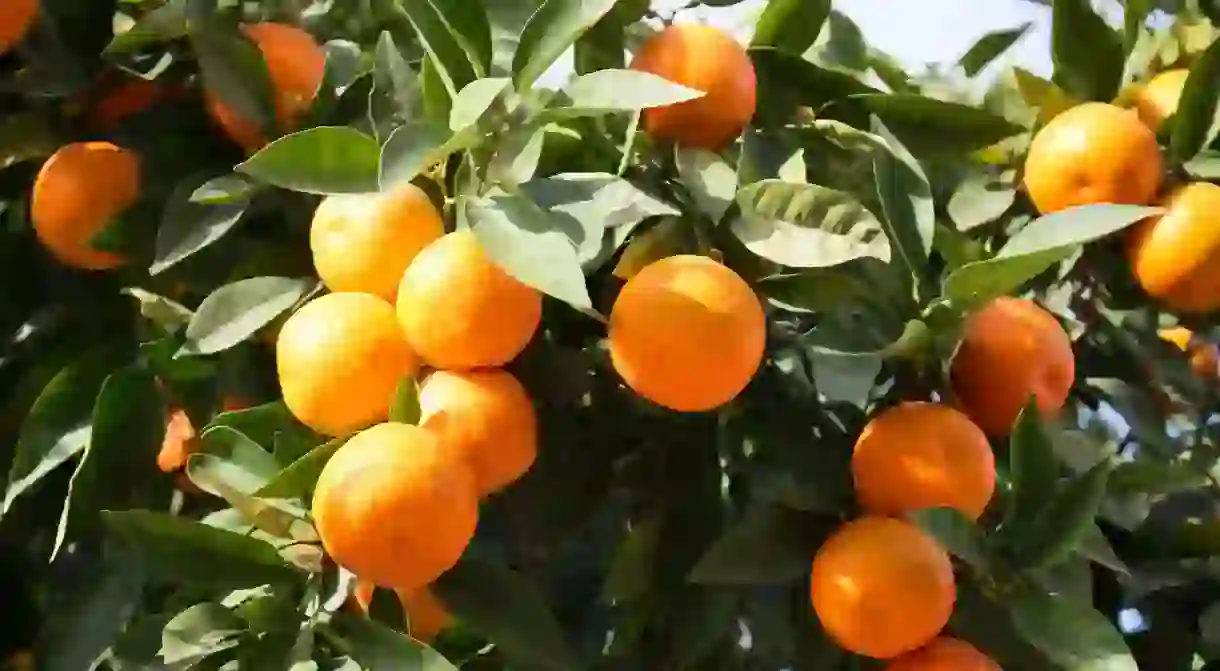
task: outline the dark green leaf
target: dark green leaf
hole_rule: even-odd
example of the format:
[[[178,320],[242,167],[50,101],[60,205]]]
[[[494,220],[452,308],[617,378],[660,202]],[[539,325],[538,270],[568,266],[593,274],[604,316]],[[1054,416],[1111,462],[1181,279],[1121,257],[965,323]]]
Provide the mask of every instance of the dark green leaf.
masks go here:
[[[458,671],[456,667],[433,649],[397,631],[368,618],[351,616],[343,613],[336,613],[330,625],[336,633],[348,646],[348,653],[354,661],[358,663],[361,671],[398,671],[405,669],[424,671]]]
[[[848,98],[864,94],[876,94],[880,92],[846,72],[817,65],[796,55],[781,51],[773,47],[750,47],[749,53],[754,62],[759,86],[759,96],[761,100],[790,98],[793,103],[819,109],[830,102],[842,102]]]
[[[287,135],[269,144],[235,169],[262,181],[285,189],[316,194],[369,193],[378,191],[378,172],[380,153],[376,140],[352,128],[341,126],[322,126]]]
[[[421,415],[418,384],[415,378],[412,376],[403,378],[398,384],[389,413],[389,421],[414,425],[419,423]]]
[[[242,175],[234,173],[224,175],[210,179],[197,187],[189,196],[189,202],[204,205],[230,205],[247,203],[259,190],[259,185]]]
[[[797,55],[802,54],[811,46],[818,36],[831,11],[831,0],[770,0],[757,22],[751,46],[763,47],[770,46]]]
[[[487,167],[487,181],[511,191],[521,184],[533,178],[538,168],[544,146],[546,131],[545,125],[530,124],[512,130],[502,136]]]
[[[736,195],[742,214],[732,225],[732,231],[750,251],[773,262],[796,268],[818,268],[832,266],[868,256],[888,262],[891,256],[890,245],[877,218],[855,198],[844,192],[816,185],[791,183],[773,179],[760,181],[743,188]]]
[[[962,66],[968,76],[973,77],[1004,53],[1029,32],[1033,26],[1033,22],[1026,22],[1016,28],[989,32],[976,41],[964,55],[959,59],[958,64]]]
[[[1104,460],[1088,471],[1067,482],[1054,498],[1047,502],[1039,516],[1028,528],[1028,532],[1019,540],[1013,539],[1018,564],[1023,567],[1038,568],[1049,566],[1064,560],[1077,550],[1082,539],[1092,525],[1105,496],[1107,482],[1114,465],[1108,460]]]
[[[861,95],[856,98],[872,114],[878,117],[890,131],[915,151],[923,153],[958,154],[984,148],[1026,130],[1001,116],[977,107],[906,93]]]
[[[92,668],[96,660],[115,642],[127,620],[139,605],[143,583],[143,576],[138,563],[118,560],[130,558],[119,554],[101,567],[100,574],[80,576],[71,601],[63,611],[57,613],[40,634],[37,659],[39,671],[78,671]]]
[[[186,342],[178,355],[197,354],[211,354],[229,349],[248,338],[293,306],[312,289],[313,281],[281,277],[256,277],[239,281],[222,287],[211,294],[201,303],[186,330]]]
[[[1138,671],[1138,667],[1131,656],[1123,637],[1105,615],[1086,604],[1081,604],[1072,600],[1035,594],[1009,600],[1008,605],[1016,627],[1029,642],[1065,668],[1074,669],[1103,669],[1107,671]]]
[[[167,582],[185,582],[221,588],[236,589],[296,581],[298,573],[284,561],[271,545],[259,540],[189,520],[147,511],[103,512],[103,519],[110,533],[123,541],[142,561],[151,578]]]
[[[881,121],[875,116],[871,118],[872,131],[885,142],[889,150],[875,152],[873,156],[878,196],[882,207],[883,221],[891,250],[914,278],[925,278],[935,232],[935,214],[930,185],[923,169],[897,138],[893,136]]]
[[[663,521],[660,515],[651,515],[631,525],[617,545],[602,588],[602,600],[608,603],[627,602],[643,597],[647,594],[652,584]]]
[[[1215,41],[1195,61],[1183,86],[1176,112],[1172,117],[1168,159],[1178,162],[1188,162],[1210,145],[1220,131],[1220,125],[1217,121],[1220,104],[1220,41]]]
[[[414,179],[422,172],[453,153],[473,146],[478,142],[478,135],[467,131],[453,133],[447,125],[429,121],[411,121],[399,127],[392,132],[381,149],[379,175],[380,186],[383,190]]]
[[[422,84],[419,78],[403,56],[389,31],[383,31],[377,43],[374,56],[373,86],[369,94],[369,117],[379,142],[383,144],[394,129],[412,119],[422,118],[424,114]]]
[[[111,56],[130,53],[150,45],[171,41],[185,36],[188,30],[187,15],[187,6],[190,0],[170,0],[164,4],[142,15],[133,25],[123,32],[117,33],[105,49],[105,54]]]
[[[308,501],[324,466],[333,454],[346,442],[347,438],[338,438],[316,447],[284,469],[263,488],[256,492],[258,496],[266,498],[300,498]]]
[[[221,651],[236,647],[239,643],[239,638],[245,631],[245,621],[219,603],[205,603],[195,605],[176,615],[166,624],[162,634],[162,644],[159,655],[166,664],[193,664]]]
[[[229,202],[217,204],[202,204],[195,199],[197,193],[212,182],[201,185],[197,177],[180,183],[166,204],[156,239],[156,249],[153,262],[149,268],[149,273],[156,275],[219,240],[243,218],[249,205],[249,192],[232,196]]]
[[[1089,560],[1125,576],[1129,576],[1131,571],[1124,562],[1120,559],[1108,540],[1097,525],[1093,524],[1085,533],[1081,540],[1078,552],[1081,556]]]
[[[574,46],[574,62],[576,74],[581,75],[605,69],[622,69],[626,64],[625,53],[627,49],[625,34],[626,25],[634,21],[625,15],[624,8],[626,4],[620,4],[595,24],[577,40]]]
[[[463,87],[483,75],[484,50],[483,36],[476,34],[480,29],[469,30],[471,34],[460,39],[456,27],[476,25],[481,20],[486,30],[486,15],[482,12],[450,3],[433,0],[406,0],[396,4],[406,15],[414,28],[421,44],[429,56],[435,72],[451,98]],[[490,57],[490,33],[486,33],[486,58]]]
[[[274,402],[234,411],[223,412],[215,416],[210,424],[204,429],[204,433],[210,434],[211,429],[222,426],[231,428],[264,449],[282,443],[285,438],[296,444],[305,446],[300,448],[301,452],[323,442],[322,438],[299,422],[281,400]],[[293,461],[299,453],[286,460]]]
[[[970,519],[954,508],[931,508],[912,512],[907,517],[940,543],[948,552],[968,564],[983,576],[988,575],[989,567],[983,531]]]
[[[272,130],[276,117],[272,100],[273,86],[261,50],[231,27],[216,21],[194,22],[190,28],[190,39],[196,55],[205,86],[228,105],[239,116],[250,121],[265,131]],[[270,138],[279,134],[271,133]]]
[[[613,8],[618,0],[545,0],[532,16],[522,32],[512,65],[514,82],[518,90],[526,90],[570,47],[587,31]]]
[[[1001,529],[1001,537],[1018,537],[1036,521],[1053,498],[1059,486],[1060,472],[1051,437],[1043,424],[1036,403],[1031,398],[1019,415],[1009,441],[1010,478],[1012,482],[1012,497],[1008,504]]]
[[[819,538],[812,538],[808,530],[810,519],[808,515],[780,506],[761,504],[749,508],[707,551],[690,572],[689,580],[695,583],[733,585],[765,585],[791,582],[807,573]]]
[[[1088,0],[1054,0],[1052,16],[1052,57],[1055,83],[1082,100],[1108,101],[1114,98],[1120,86],[1125,55],[1121,40],[1112,28],[1096,13]]]
[[[472,556],[468,553],[455,567],[440,577],[434,585],[438,597],[448,606],[455,617],[482,634],[511,656],[554,669],[569,669],[577,666],[561,629],[543,598],[527,579],[497,563]]]

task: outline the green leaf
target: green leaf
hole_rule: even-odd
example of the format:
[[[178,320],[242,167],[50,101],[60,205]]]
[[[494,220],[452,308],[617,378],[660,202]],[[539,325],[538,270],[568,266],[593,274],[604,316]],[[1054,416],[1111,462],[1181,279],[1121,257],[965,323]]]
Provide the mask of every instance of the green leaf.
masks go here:
[[[188,31],[187,12],[188,0],[169,0],[168,2],[145,13],[125,31],[116,33],[103,52],[107,56],[117,56],[134,52],[150,45],[167,42],[186,36]]]
[[[831,11],[831,0],[770,0],[757,22],[751,44],[755,47],[773,47],[797,55],[802,54],[812,45],[819,35]]]
[[[1138,221],[1163,212],[1158,208],[1123,205],[1100,204],[1074,207],[1037,218],[1011,238],[994,258],[965,265],[953,271],[945,281],[943,296],[965,307],[982,304],[997,297],[1011,293],[1055,264],[1072,256],[1079,246],[1117,232]]]
[[[254,495],[268,483],[269,478],[258,476],[237,459],[219,457],[212,454],[195,454],[190,457],[186,471],[191,481],[205,491],[224,499],[252,526],[273,536],[308,543],[317,543],[318,537],[305,510],[285,501],[270,500]]]
[[[192,606],[173,617],[164,627],[159,655],[165,664],[194,664],[214,654],[237,646],[246,629],[246,624],[242,619],[221,604],[206,602]]]
[[[445,659],[440,653],[408,636],[366,617],[351,616],[344,613],[336,613],[329,625],[343,642],[347,644],[349,656],[359,665],[360,671],[398,671],[405,669],[424,671],[458,671],[456,667]]]
[[[1054,0],[1052,15],[1052,56],[1055,83],[1082,100],[1108,101],[1114,98],[1120,86],[1125,57],[1121,39],[1093,9],[1089,0]]]
[[[242,466],[251,476],[260,480],[267,480],[278,472],[279,464],[271,453],[256,442],[233,427],[223,426],[209,426],[201,435],[202,451],[231,461]]]
[[[1016,552],[1016,562],[1019,566],[1036,569],[1053,565],[1065,559],[1077,550],[1083,538],[1093,524],[1106,493],[1106,487],[1113,465],[1107,458],[1079,476],[1067,482],[1054,498],[1047,502],[1037,519],[1029,525],[1028,531],[1023,538],[1011,540]]]
[[[958,61],[959,65],[963,67],[967,76],[973,77],[1002,55],[1028,33],[1033,26],[1033,22],[1026,22],[1015,28],[989,32],[976,41]]]
[[[37,661],[39,671],[76,671],[93,668],[94,663],[118,638],[128,619],[140,604],[144,576],[139,565],[125,560],[130,558],[120,553],[96,569],[77,576],[71,597],[52,618],[48,618],[39,634]]]
[[[677,155],[676,162],[681,182],[690,192],[701,211],[714,222],[719,222],[735,199],[738,187],[738,175],[735,169],[716,153],[699,149],[689,149],[678,147],[676,151]]]
[[[983,531],[970,519],[954,508],[932,508],[913,511],[907,517],[938,542],[948,552],[968,564],[981,575],[987,575],[989,570],[987,553]]]
[[[219,240],[243,219],[249,206],[250,192],[233,194],[228,202],[213,204],[202,204],[195,199],[198,192],[212,183],[201,184],[198,177],[182,182],[177,186],[166,204],[157,233],[154,259],[148,271],[154,275],[162,272]]]
[[[625,69],[608,69],[582,75],[572,80],[562,91],[570,98],[568,104],[551,110],[559,116],[592,116],[615,112],[631,111],[674,104],[700,98],[705,93],[669,81],[651,73]]]
[[[91,421],[96,399],[115,359],[112,352],[94,352],[63,369],[48,383],[30,408],[23,422],[8,477],[8,486],[5,492],[3,513],[7,514],[17,498],[36,484],[49,473],[84,449],[90,442],[92,431]]]
[[[1093,524],[1085,533],[1077,552],[1084,558],[1125,576],[1131,575],[1131,570],[1118,556],[1109,541],[1097,525]]]
[[[487,73],[484,58],[490,59],[490,32],[486,38],[486,54],[479,29],[470,30],[471,35],[460,39],[456,27],[476,25],[480,19],[486,25],[486,14],[477,10],[435,0],[404,0],[396,4],[398,10],[405,14],[415,30],[418,38],[428,55],[435,72],[451,98],[463,87]],[[464,18],[463,14],[469,14],[469,18]]]
[[[634,23],[637,17],[626,16],[627,3],[621,3],[604,16],[579,38],[574,45],[574,67],[576,74],[581,75],[605,69],[620,69],[626,66],[625,53],[627,49],[625,34],[627,25]]]
[[[617,545],[610,563],[602,589],[601,600],[606,603],[627,602],[644,597],[650,589],[653,582],[663,520],[660,514],[651,514],[641,520],[632,523]]]
[[[129,287],[122,290],[123,293],[136,299],[140,306],[140,315],[169,333],[175,333],[188,324],[194,313],[174,300],[134,287]]]
[[[186,342],[177,356],[195,354],[211,354],[226,350],[245,340],[296,304],[314,286],[310,280],[280,277],[257,277],[238,281],[220,288],[211,294],[201,303],[186,330]]]
[[[808,530],[810,519],[809,515],[781,506],[761,504],[751,507],[708,549],[691,570],[688,579],[694,583],[725,585],[766,585],[792,582],[809,572],[811,558],[821,538],[812,537]]]
[[[260,191],[260,185],[240,174],[232,173],[210,179],[197,187],[188,198],[189,202],[204,205],[230,205],[248,203],[251,198]]]
[[[110,534],[123,541],[141,560],[151,579],[172,583],[182,582],[223,589],[251,588],[266,584],[293,583],[298,579],[298,572],[288,565],[271,545],[259,540],[185,519],[147,511],[104,511],[103,519]]]
[[[291,190],[316,194],[369,193],[378,191],[378,173],[380,153],[376,140],[352,128],[344,126],[322,126],[286,135],[269,144],[234,169],[271,185]]]
[[[482,634],[512,657],[558,670],[574,668],[577,664],[564,638],[563,632],[547,604],[530,581],[500,564],[466,554],[457,565],[439,578],[434,585],[437,597],[447,606],[456,618]]]
[[[475,146],[480,138],[469,129],[456,133],[452,132],[446,124],[423,120],[416,120],[404,124],[392,132],[381,149],[379,169],[379,183],[382,190],[389,189],[398,184],[411,181],[425,170],[455,152]]]
[[[155,381],[149,372],[128,368],[109,376],[103,384],[93,409],[91,439],[70,481],[51,556],[53,562],[65,542],[79,530],[97,524],[97,511],[131,506],[139,503],[139,494],[156,476],[156,461],[164,436],[165,408]]]
[[[544,210],[524,195],[503,195],[467,202],[466,214],[483,249],[494,262],[520,281],[581,310],[592,311],[592,301],[589,295],[577,250],[585,232],[565,225],[561,218]]]
[[[1103,671],[1139,671],[1133,659],[1122,635],[1103,613],[1092,608],[1090,604],[1081,604],[1072,600],[1037,594],[1005,600],[1015,624],[1023,637],[1052,660],[1065,668]]]
[[[1037,405],[1032,397],[1018,416],[1009,441],[1009,465],[1012,484],[1012,496],[1005,513],[999,537],[1021,537],[1032,523],[1036,521],[1054,496],[1059,486],[1060,474],[1059,463],[1054,451],[1052,439],[1042,421]]]
[[[673,205],[641,189],[626,179],[605,173],[564,173],[523,184],[522,188],[542,209],[574,218],[588,231],[631,226],[651,217],[680,215],[680,211]]]
[[[413,375],[402,379],[398,385],[389,412],[389,421],[414,425],[420,422],[421,414],[418,383]]]
[[[318,446],[302,456],[271,479],[266,486],[256,492],[259,497],[268,498],[300,498],[308,502],[321,471],[334,453],[346,442],[347,438],[338,438]]]
[[[402,55],[390,32],[383,31],[378,40],[374,53],[373,86],[369,93],[369,117],[379,143],[384,143],[394,129],[412,119],[422,118],[424,114],[422,83],[420,78]]]
[[[848,97],[881,93],[845,71],[820,66],[795,54],[790,54],[772,47],[751,47],[748,52],[754,62],[758,81],[760,100],[791,98],[792,103],[819,109],[832,102],[844,102]]]
[[[546,0],[532,16],[522,32],[512,65],[514,83],[519,91],[527,89],[570,47],[587,31],[613,8],[618,0]]]
[[[1197,59],[1192,66],[1179,98],[1177,110],[1170,122],[1171,133],[1167,157],[1173,162],[1185,162],[1194,158],[1209,146],[1220,133],[1220,124],[1217,119],[1220,108],[1220,47],[1220,41],[1215,41]]]
[[[888,94],[877,93],[858,96],[854,99],[863,104],[867,111],[879,118],[890,131],[917,152],[955,155],[987,147],[1026,130],[1002,117],[980,108],[908,93]]]
[[[855,198],[844,192],[816,185],[791,183],[780,180],[768,179],[750,185],[738,191],[737,200],[742,215],[732,223],[731,231],[751,252],[773,262],[796,268],[817,268],[833,266],[864,257],[876,258],[888,262],[891,254],[890,245],[877,218]]]
[[[534,177],[540,162],[546,134],[546,126],[539,124],[529,124],[514,129],[502,135],[493,155],[487,167],[487,182],[501,186],[511,192],[518,186]]]
[[[947,205],[947,210],[958,231],[968,231],[978,226],[994,221],[1004,214],[1015,202],[1017,190],[1015,182],[1015,172],[1010,170],[997,174],[990,171],[979,170],[970,172],[956,188]]]
[[[935,214],[930,185],[923,169],[897,138],[893,136],[881,121],[875,116],[871,120],[872,132],[886,142],[889,152],[874,152],[873,157],[878,196],[883,214],[882,220],[891,248],[913,277],[921,279],[927,276],[928,261],[935,233]]]
[[[449,129],[456,133],[480,123],[492,108],[493,104],[501,98],[505,91],[510,90],[511,80],[507,78],[482,78],[474,81],[462,88],[454,98],[450,114]]]
[[[282,401],[277,401],[240,410],[223,412],[215,416],[203,431],[204,434],[212,435],[212,429],[227,426],[264,449],[269,446],[282,444],[285,439],[296,445],[304,445],[298,449],[303,452],[318,444],[322,443],[324,439],[300,423]],[[300,453],[291,457],[288,461],[294,460]]]
[[[272,96],[273,86],[261,50],[230,26],[213,20],[191,23],[189,34],[205,87],[216,95],[239,116],[258,126],[270,137],[278,136],[278,132],[266,132],[274,129],[276,117]]]

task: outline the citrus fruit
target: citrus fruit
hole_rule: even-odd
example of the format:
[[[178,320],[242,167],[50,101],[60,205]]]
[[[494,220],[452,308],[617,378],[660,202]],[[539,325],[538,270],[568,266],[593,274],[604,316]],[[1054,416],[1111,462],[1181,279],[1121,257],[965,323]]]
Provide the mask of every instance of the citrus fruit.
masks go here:
[[[371,294],[357,293],[334,293],[314,299],[290,316],[280,330],[276,347],[277,372],[285,404],[300,421],[319,433],[340,436],[386,419],[398,384],[404,377],[415,375],[419,365],[417,358],[408,346],[389,303]]]
[[[707,411],[733,400],[748,384],[762,361],[766,336],[765,318],[761,303],[749,285],[731,269],[705,256],[680,255],[663,258],[644,267],[624,285],[611,310],[608,341],[612,365],[629,387],[639,395],[659,405],[677,411]]]
[[[1128,255],[1134,277],[1147,293],[1174,310],[1185,313],[1204,313],[1220,308],[1220,226],[1216,225],[1220,204],[1220,186],[1205,182],[1194,182],[1172,191],[1162,204],[1166,214],[1135,224],[1128,238]]]
[[[711,26],[696,24],[678,24],[667,27],[644,42],[632,58],[631,69],[650,73],[691,89],[706,93],[702,97],[666,106],[645,109],[642,114],[642,126],[647,133],[657,139],[673,141],[680,145],[715,150],[724,146],[739,134],[755,112],[757,82],[753,64],[744,48],[730,36]]]
[[[1163,122],[1176,112],[1183,88],[1189,73],[1189,69],[1175,69],[1160,73],[1144,84],[1136,89],[1131,102],[1140,120],[1154,132],[1158,131]]]
[[[427,364],[440,369],[465,369],[500,366],[512,360],[526,348],[541,320],[542,296],[537,290],[518,281],[489,259],[471,230],[465,229],[441,237],[427,246],[417,255],[401,278],[397,300],[397,313],[408,340]]]
[[[453,623],[452,617],[430,587],[424,587],[411,592],[397,590],[396,594],[406,616],[410,635],[417,640],[428,643],[435,639],[438,634]],[[357,584],[354,595],[360,609],[367,614],[371,606],[375,586],[371,583],[362,581]]]
[[[1020,412],[1033,396],[1043,417],[1051,417],[1063,407],[1075,378],[1075,360],[1070,339],[1057,320],[1049,313],[1031,301],[1003,296],[967,317],[962,341],[951,366],[952,386],[956,404],[989,435],[1002,436],[1010,431]]]
[[[1091,102],[1078,105],[1058,115],[1037,132],[1029,148],[1024,167],[1024,184],[1030,198],[1041,213],[1047,214],[1075,206],[1095,203],[1146,204],[1155,198],[1162,179],[1162,159],[1154,133],[1145,126],[1134,112],[1104,103]]]
[[[1159,337],[1175,345],[1189,356],[1190,365],[1195,374],[1207,379],[1215,378],[1220,376],[1220,349],[1216,344],[1197,339],[1189,329],[1182,327],[1175,327],[1158,331]]]
[[[313,494],[312,513],[322,545],[335,562],[373,584],[411,593],[425,586],[456,564],[473,536],[477,524],[478,502],[473,475],[460,455],[452,454],[432,433],[415,426],[398,423],[382,423],[358,433],[340,447],[322,469]]]
[[[1001,667],[991,658],[967,642],[952,637],[942,636],[923,648],[892,660],[886,667],[886,671],[1002,671]]]
[[[310,107],[323,80],[325,65],[325,53],[313,37],[301,28],[281,23],[263,22],[242,26],[242,32],[262,54],[268,72],[277,124],[281,130],[290,131],[296,127],[296,118]],[[254,153],[268,141],[258,123],[248,118],[225,102],[214,89],[204,88],[205,105],[215,121],[235,142],[249,153]]]
[[[0,5],[0,55],[7,53],[24,38],[34,24],[39,12],[39,0],[1,0]]]
[[[137,200],[140,189],[140,163],[135,153],[106,142],[82,142],[64,145],[44,163],[35,180],[30,208],[30,217],[36,234],[41,243],[63,264],[87,270],[102,270],[117,267],[125,261],[115,253],[92,248],[92,239]]]
[[[199,449],[199,439],[194,427],[186,412],[180,408],[172,408],[168,414],[162,446],[157,458],[157,463],[160,470],[167,473],[182,469],[191,455]]]
[[[310,245],[315,268],[319,276],[331,291],[367,292],[394,302],[402,275],[413,259],[424,247],[444,234],[444,224],[440,214],[424,192],[411,183],[404,183],[384,192],[372,194],[333,195],[324,199],[316,209],[310,231]]]
[[[182,89],[156,81],[129,75],[116,76],[112,78],[100,78],[109,89],[88,111],[87,120],[90,128],[100,132],[108,132],[126,120],[159,102],[169,100],[182,94]]]
[[[421,413],[420,425],[435,432],[446,446],[463,454],[470,464],[481,497],[502,489],[524,475],[536,460],[538,433],[536,412],[526,391],[517,379],[506,371],[492,369],[476,371],[437,371],[429,375],[421,386],[419,394]]]
[[[924,508],[953,507],[969,518],[978,520],[995,490],[996,472],[995,459],[986,436],[970,419],[957,410],[940,404],[921,402],[908,402],[889,408],[872,419],[864,428],[855,445],[852,462],[852,472],[860,505],[867,513],[896,516]]]
[[[888,517],[866,516],[845,524],[820,547],[813,560],[811,576],[811,598],[813,607],[825,631],[841,647],[856,654],[879,659],[889,659],[922,647],[938,635],[948,622],[956,599],[955,579],[950,558],[936,542],[910,523]]]

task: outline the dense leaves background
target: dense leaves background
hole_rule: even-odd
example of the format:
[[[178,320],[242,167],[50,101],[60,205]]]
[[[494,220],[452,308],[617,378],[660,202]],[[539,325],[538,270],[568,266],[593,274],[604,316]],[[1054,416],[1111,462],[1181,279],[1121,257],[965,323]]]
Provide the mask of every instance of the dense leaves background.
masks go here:
[[[1052,81],[1012,66],[984,86],[978,76],[1029,28],[986,34],[956,63],[907,74],[826,0],[771,0],[759,16],[750,49],[760,82],[758,113],[738,144],[720,154],[655,145],[638,131],[638,110],[690,98],[691,90],[627,69],[625,54],[670,17],[637,0],[264,2],[46,0],[36,32],[0,63],[0,332],[0,454],[8,473],[0,525],[0,653],[35,648],[41,669],[396,669],[403,668],[810,669],[869,668],[825,639],[808,604],[811,554],[854,509],[848,457],[867,416],[898,401],[941,395],[962,312],[1006,293],[1035,296],[1071,328],[1079,367],[1072,402],[1055,424],[1023,415],[1010,440],[996,442],[1002,485],[993,509],[977,526],[944,509],[916,516],[960,561],[958,608],[950,628],[1013,669],[1191,669],[1220,659],[1220,583],[1215,379],[1200,378],[1156,330],[1179,322],[1136,290],[1110,234],[1157,210],[1104,204],[1039,218],[1018,187],[1021,157],[1034,129],[1077,101],[1112,99],[1126,86],[1168,66],[1192,67],[1179,113],[1161,134],[1176,173],[1216,179],[1220,51],[1211,2],[1181,11],[1167,28],[1146,28],[1152,3],[1127,1],[1124,25],[1111,27],[1082,0],[1055,0]],[[319,290],[304,241],[318,195],[367,191],[413,180],[475,232],[496,261],[549,296],[542,333],[514,366],[541,413],[541,458],[528,478],[485,505],[477,540],[436,589],[462,623],[429,648],[407,637],[392,605],[370,621],[342,610],[353,580],[323,558],[305,510],[316,474],[336,447],[295,422],[278,401],[269,338],[283,315]],[[765,294],[771,324],[766,365],[742,397],[717,413],[681,416],[651,407],[622,388],[601,350],[605,316],[623,279],[650,260],[678,251],[714,251]],[[30,184],[40,162],[64,141],[105,137],[141,153],[146,177],[140,205],[105,232],[102,243],[139,260],[118,272],[84,275],[55,264],[37,245],[26,219]],[[269,110],[266,69],[234,26],[263,18],[302,23],[327,44],[327,75],[305,127],[247,158],[211,125],[200,102],[201,82],[255,117]],[[122,71],[178,90],[115,125],[99,129],[86,114]],[[171,398],[204,430],[184,488],[154,465]],[[557,92],[534,84],[572,46],[575,77]],[[1181,320],[1206,341],[1220,335],[1213,317]],[[225,395],[248,399],[250,410],[220,412]],[[409,393],[394,410],[405,419],[415,411]]]

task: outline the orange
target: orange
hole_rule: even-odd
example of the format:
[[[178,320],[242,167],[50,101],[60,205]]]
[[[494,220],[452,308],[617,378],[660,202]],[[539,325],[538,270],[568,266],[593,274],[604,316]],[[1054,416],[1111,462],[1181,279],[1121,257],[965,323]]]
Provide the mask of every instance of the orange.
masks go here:
[[[844,649],[857,654],[880,659],[890,659],[924,646],[939,634],[949,620],[956,598],[955,578],[949,556],[935,541],[911,524],[893,518],[866,516],[846,524],[821,546],[813,560],[811,576],[811,598],[813,607],[826,633]]]
[[[383,193],[329,196],[315,210],[310,232],[310,242],[315,270],[330,290],[372,293],[393,302],[404,271],[423,248],[444,234],[444,224],[440,214],[425,193],[413,184],[403,183]]]
[[[137,200],[140,189],[140,166],[138,157],[135,153],[106,142],[84,142],[64,145],[43,164],[34,184],[30,215],[38,239],[61,263],[86,270],[102,270],[116,267],[124,263],[124,259],[116,254],[93,248],[91,240]]]
[[[357,434],[338,449],[322,470],[313,492],[312,513],[322,545],[335,562],[373,584],[412,593],[430,583],[455,565],[474,535],[478,516],[478,502],[473,475],[463,460],[445,448],[433,434],[421,428],[401,423],[382,423]]]
[[[159,102],[175,98],[183,93],[180,88],[135,76],[122,76],[121,83],[113,87],[92,106],[87,117],[90,128],[102,132],[110,131],[122,122]],[[121,78],[115,75],[111,80],[118,80]],[[103,83],[110,84],[104,76]]]
[[[994,492],[996,477],[995,459],[986,435],[964,414],[947,406],[924,402],[908,402],[885,410],[867,424],[855,444],[852,467],[857,496],[862,507],[867,513],[896,516],[924,508],[951,507],[976,520],[982,515]]]
[[[262,53],[271,83],[277,124],[281,130],[290,131],[295,128],[297,118],[311,106],[323,79],[325,67],[325,52],[308,32],[294,26],[271,22],[243,25],[242,32]],[[254,153],[268,142],[258,124],[224,102],[214,90],[204,88],[205,105],[215,121],[234,141],[249,153]]]
[[[996,662],[973,646],[966,642],[952,637],[942,636],[927,646],[893,660],[886,667],[886,671],[1003,671]]]
[[[406,616],[410,635],[417,640],[426,643],[433,641],[440,632],[452,625],[453,619],[434,592],[426,586],[413,592],[408,592],[400,590],[396,592]],[[359,608],[367,614],[371,605],[375,587],[372,583],[361,581],[356,586],[354,596]]]
[[[536,412],[525,389],[515,377],[503,370],[482,370],[478,371],[437,371],[428,376],[420,388],[419,400],[422,413],[420,425],[436,432],[447,447],[463,454],[470,464],[476,480],[476,488],[482,497],[504,488],[524,475],[536,460],[538,433]]]
[[[279,332],[276,349],[277,371],[285,404],[300,421],[316,431],[331,436],[341,436],[386,419],[398,384],[404,377],[416,375],[419,365],[418,359],[408,346],[389,303],[371,294],[355,293],[334,293],[314,299],[288,318]]]
[[[157,463],[160,470],[167,473],[182,469],[191,455],[199,449],[199,438],[186,412],[180,408],[173,408],[168,415],[163,443],[157,459]]]
[[[1191,367],[1195,374],[1207,379],[1220,377],[1220,348],[1215,344],[1198,339],[1189,329],[1181,327],[1158,330],[1158,336],[1175,345],[1184,352],[1188,354]]]
[[[428,364],[438,369],[466,369],[501,366],[518,356],[533,338],[541,320],[542,296],[537,290],[520,282],[488,258],[471,229],[464,229],[441,237],[427,246],[417,255],[401,278],[397,300],[397,313],[408,341]]]
[[[732,400],[747,386],[763,359],[767,325],[761,303],[751,287],[731,269],[705,256],[681,255],[664,258],[643,268],[624,285],[611,310],[608,341],[612,365],[630,388],[644,398],[672,410],[690,412],[711,410]]]
[[[1030,198],[1041,213],[1046,214],[1085,204],[1108,203],[1143,205],[1154,199],[1161,184],[1163,165],[1155,134],[1145,126],[1134,112],[1104,103],[1088,102],[1074,107],[1058,115],[1037,132],[1029,148],[1024,169],[1024,184]]]
[[[39,13],[39,0],[1,0],[0,5],[0,55],[7,53],[26,36],[33,25]]]
[[[1185,313],[1206,313],[1220,308],[1220,217],[1220,186],[1205,182],[1194,182],[1172,191],[1162,204],[1166,214],[1135,224],[1128,238],[1128,255],[1134,277],[1147,293],[1174,310]]]
[[[1135,90],[1131,103],[1141,121],[1154,132],[1158,131],[1163,122],[1176,112],[1182,91],[1189,73],[1189,69],[1175,69],[1160,73]]]
[[[682,24],[670,26],[648,39],[635,54],[630,65],[631,69],[650,73],[691,89],[704,92],[703,97],[667,106],[644,109],[642,115],[642,124],[645,131],[656,139],[673,141],[680,145],[713,150],[719,149],[737,137],[755,112],[757,82],[753,64],[744,48],[730,36],[711,26],[695,24]]]
[[[1032,395],[1043,417],[1050,418],[1064,406],[1075,377],[1075,361],[1070,339],[1054,316],[1031,301],[1003,296],[969,316],[966,322],[962,341],[951,366],[952,387],[957,405],[989,435],[1006,436]]]

